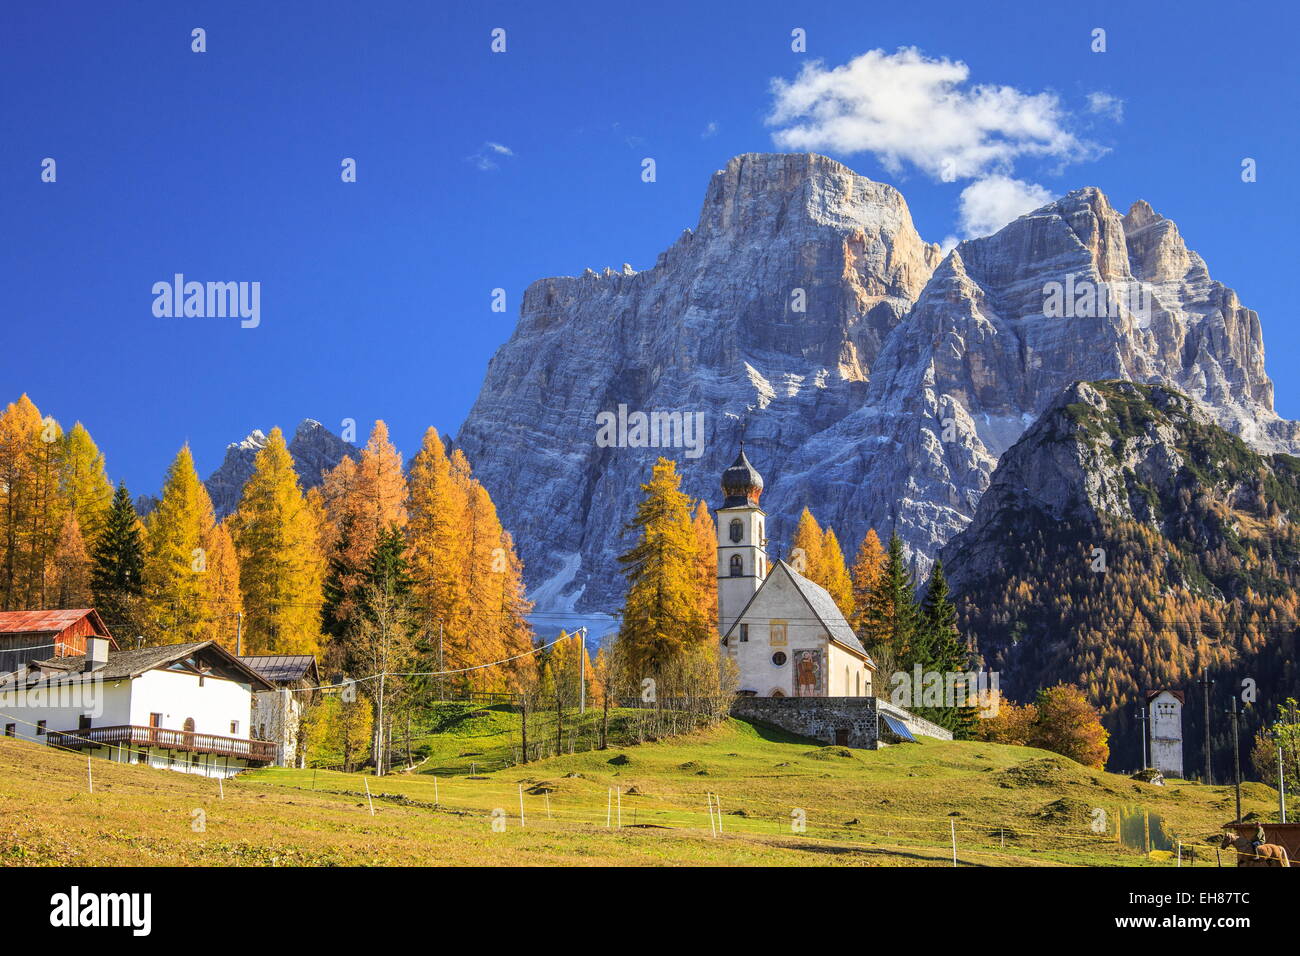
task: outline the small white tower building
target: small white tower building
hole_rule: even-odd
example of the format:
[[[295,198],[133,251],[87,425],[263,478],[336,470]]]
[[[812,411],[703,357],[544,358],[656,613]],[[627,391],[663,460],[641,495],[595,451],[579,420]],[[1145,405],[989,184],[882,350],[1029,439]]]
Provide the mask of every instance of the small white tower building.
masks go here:
[[[758,504],[764,486],[762,478],[746,457],[742,444],[737,460],[722,474],[721,484],[724,497],[722,505],[715,510],[718,539],[718,611],[720,632],[724,636],[761,585],[768,571],[768,559],[766,551],[765,514]]]
[[[1147,692],[1147,701],[1150,732],[1150,765],[1167,777],[1183,779],[1183,743],[1182,714],[1184,695],[1180,691],[1161,690]]]

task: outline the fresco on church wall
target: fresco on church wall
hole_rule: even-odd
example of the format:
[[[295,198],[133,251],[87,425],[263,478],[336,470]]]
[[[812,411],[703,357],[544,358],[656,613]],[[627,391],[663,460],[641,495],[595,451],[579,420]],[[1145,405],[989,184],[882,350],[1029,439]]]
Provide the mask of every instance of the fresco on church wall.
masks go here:
[[[794,674],[794,687],[795,697],[826,697],[825,682],[825,667],[822,649],[800,649],[793,652]]]

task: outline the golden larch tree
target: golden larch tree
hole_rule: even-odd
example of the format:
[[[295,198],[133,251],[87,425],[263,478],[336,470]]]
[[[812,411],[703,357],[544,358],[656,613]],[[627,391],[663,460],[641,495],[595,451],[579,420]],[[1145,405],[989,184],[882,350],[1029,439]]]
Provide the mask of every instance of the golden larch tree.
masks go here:
[[[787,563],[798,573],[816,583],[824,585],[825,576],[823,531],[810,510],[806,506],[800,514],[791,546],[790,555]]]
[[[314,653],[319,650],[321,591],[323,572],[317,509],[304,497],[280,428],[274,428],[254,460],[254,473],[246,483],[239,506],[228,522],[239,561],[241,590],[245,614],[245,653]]]
[[[867,603],[884,577],[885,567],[885,552],[875,528],[867,528],[867,532],[858,548],[858,555],[853,560],[853,570],[849,572],[853,582],[853,617],[848,619],[854,631],[858,631],[860,637],[866,617]]]
[[[716,526],[705,501],[699,500],[696,505],[692,521],[697,551],[697,563],[699,578],[699,586],[702,612],[710,629],[717,630],[717,585],[718,581],[717,550],[718,546]]]
[[[698,548],[690,510],[690,500],[680,489],[680,476],[673,461],[662,457],[654,464],[649,482],[641,486],[644,496],[628,529],[638,534],[636,546],[619,558],[629,583],[616,650],[628,677],[653,677],[674,664],[682,655],[708,641],[711,631],[701,609]]]
[[[163,644],[204,640],[214,609],[208,603],[208,571],[207,536],[215,521],[211,499],[198,477],[190,449],[184,445],[169,468],[164,482],[161,500],[145,521],[143,584],[148,643]]]
[[[53,561],[53,608],[85,608],[93,606],[90,575],[91,560],[75,513],[70,512],[65,515]]]
[[[67,506],[75,516],[88,550],[93,550],[98,534],[102,527],[113,496],[113,487],[106,474],[104,457],[83,424],[77,421],[64,437],[61,483],[62,495]]]
[[[839,541],[833,529],[828,526],[823,533],[821,563],[823,580],[817,582],[826,588],[847,620],[852,620],[855,614],[855,603],[852,582]]]

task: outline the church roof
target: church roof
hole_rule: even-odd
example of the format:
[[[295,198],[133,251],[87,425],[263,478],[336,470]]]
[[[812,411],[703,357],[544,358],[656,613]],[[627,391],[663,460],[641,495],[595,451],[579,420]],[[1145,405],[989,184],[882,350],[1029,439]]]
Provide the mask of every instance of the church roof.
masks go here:
[[[823,587],[797,573],[784,560],[778,560],[778,564],[785,568],[798,589],[817,617],[835,641],[861,653],[870,660],[865,649],[838,607],[833,598]]]
[[[874,670],[876,665],[845,618],[831,595],[822,587],[796,572],[786,561],[778,559],[766,578],[750,598],[745,607],[733,622],[726,636],[742,621],[751,606],[771,580],[777,566],[785,571],[816,619],[825,629],[833,641],[861,655]]]
[[[764,486],[763,479],[748,459],[742,447],[736,461],[722,473],[721,484],[724,495],[723,508],[742,507],[749,505],[757,505]]]

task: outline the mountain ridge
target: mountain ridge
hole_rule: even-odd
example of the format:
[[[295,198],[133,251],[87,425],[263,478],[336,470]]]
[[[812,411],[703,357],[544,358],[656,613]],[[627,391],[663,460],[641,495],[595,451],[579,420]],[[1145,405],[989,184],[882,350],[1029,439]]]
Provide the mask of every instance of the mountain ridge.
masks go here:
[[[653,268],[540,279],[527,286],[516,330],[490,361],[480,393],[457,437],[521,545],[531,587],[582,609],[613,610],[622,592],[612,559],[628,545],[621,531],[647,469],[661,449],[597,447],[595,415],[617,409],[702,411],[707,438],[700,458],[682,459],[685,491],[716,505],[716,478],[734,453],[743,420],[750,455],[767,479],[772,540],[788,538],[797,512],[807,505],[852,548],[868,526],[899,532],[922,566],[969,522],[999,457],[1070,381],[1118,378],[1167,382],[1186,391],[1227,426],[1272,451],[1300,448],[1300,430],[1274,413],[1258,317],[1213,278],[1171,223],[1140,200],[1122,217],[1096,186],[1075,190],[988,236],[961,242],[945,256],[916,232],[902,194],[817,154],[750,154],[735,157],[709,180],[697,224],[660,254]],[[1069,283],[1117,303],[1099,314],[1047,316],[1047,287]]]

